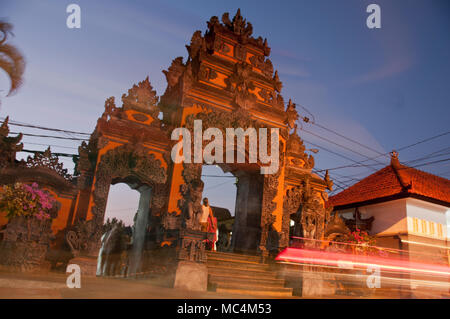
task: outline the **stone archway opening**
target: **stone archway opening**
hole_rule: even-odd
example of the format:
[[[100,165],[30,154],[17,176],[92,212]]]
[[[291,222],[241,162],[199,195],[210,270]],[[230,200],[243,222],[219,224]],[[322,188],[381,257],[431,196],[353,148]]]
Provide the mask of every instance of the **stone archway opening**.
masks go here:
[[[143,254],[149,221],[152,188],[133,177],[129,177],[122,179],[114,179],[111,183],[106,206],[105,217],[106,222],[101,240],[101,246],[98,257],[98,261],[97,274],[104,276],[136,276],[143,271]],[[114,203],[120,202],[119,208],[114,209]]]
[[[218,230],[216,246],[217,251],[231,251],[231,239],[232,235],[235,211],[237,187],[236,186],[237,179],[231,172],[224,172],[222,168],[217,165],[208,165],[206,164],[202,166],[202,173],[201,178],[204,183],[203,198],[208,198],[209,203],[212,208],[214,216],[217,218],[217,224]]]
[[[234,220],[232,229],[231,244],[231,250],[234,252],[248,254],[256,254],[261,240],[261,219],[262,213],[264,176],[260,174],[260,167],[256,164],[240,163],[238,164],[219,164],[223,171],[230,173],[236,178],[236,190],[235,197]]]

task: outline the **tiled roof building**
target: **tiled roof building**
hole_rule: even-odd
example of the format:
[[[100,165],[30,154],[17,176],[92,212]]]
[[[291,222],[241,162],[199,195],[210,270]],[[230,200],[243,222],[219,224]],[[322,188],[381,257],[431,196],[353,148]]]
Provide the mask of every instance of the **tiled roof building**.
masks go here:
[[[369,176],[345,190],[329,198],[328,204],[335,207],[335,209],[343,209],[357,205],[359,206],[402,198],[411,197],[428,201],[450,207],[450,180],[440,177],[400,164],[398,158],[395,153],[391,159],[391,164]]]

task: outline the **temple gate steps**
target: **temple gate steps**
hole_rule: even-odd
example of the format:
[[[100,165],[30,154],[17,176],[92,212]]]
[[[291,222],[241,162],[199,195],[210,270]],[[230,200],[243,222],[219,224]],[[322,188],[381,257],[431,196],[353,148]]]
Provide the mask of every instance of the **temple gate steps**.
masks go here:
[[[292,297],[293,288],[285,288],[285,280],[277,277],[277,272],[271,269],[270,265],[261,263],[259,256],[251,256],[239,254],[218,252],[208,252],[208,258],[207,262],[208,272],[208,288],[214,291],[223,293],[244,294],[254,296],[259,296],[269,298],[281,298]]]

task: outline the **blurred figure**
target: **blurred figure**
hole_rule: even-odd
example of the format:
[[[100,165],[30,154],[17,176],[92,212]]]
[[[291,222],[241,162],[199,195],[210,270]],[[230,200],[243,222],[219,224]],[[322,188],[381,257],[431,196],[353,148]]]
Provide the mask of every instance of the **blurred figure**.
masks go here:
[[[202,210],[202,214],[200,220],[201,227],[202,231],[210,233],[214,233],[214,239],[212,242],[208,241],[207,244],[207,249],[215,251],[216,250],[215,242],[216,244],[217,238],[217,219],[214,217],[212,209],[209,205],[209,203],[208,198],[204,198],[203,201]]]

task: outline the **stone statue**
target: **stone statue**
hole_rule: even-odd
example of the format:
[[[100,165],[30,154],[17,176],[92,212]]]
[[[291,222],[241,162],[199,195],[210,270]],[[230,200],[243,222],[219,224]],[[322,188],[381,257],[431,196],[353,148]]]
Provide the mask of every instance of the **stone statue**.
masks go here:
[[[126,248],[126,242],[123,235],[123,230],[120,224],[115,224],[102,238],[101,263],[101,268],[102,275],[113,276],[120,274],[121,267],[122,263],[121,261],[122,253]]]
[[[204,184],[200,179],[195,179],[188,184],[188,190],[187,199],[183,210],[184,224],[186,229],[195,230],[201,230],[200,217],[202,213],[202,205],[201,203]]]

